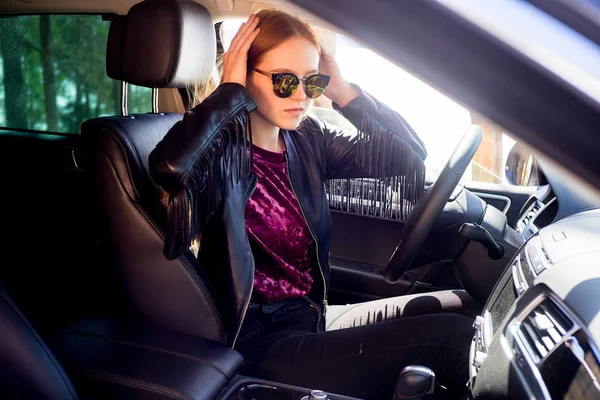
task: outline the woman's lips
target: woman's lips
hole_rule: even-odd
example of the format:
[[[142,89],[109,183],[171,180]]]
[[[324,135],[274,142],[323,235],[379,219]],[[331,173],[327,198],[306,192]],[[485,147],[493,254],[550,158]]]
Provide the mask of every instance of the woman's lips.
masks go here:
[[[285,109],[284,111],[290,115],[293,116],[297,116],[301,115],[304,109],[302,108],[292,108],[290,109]]]

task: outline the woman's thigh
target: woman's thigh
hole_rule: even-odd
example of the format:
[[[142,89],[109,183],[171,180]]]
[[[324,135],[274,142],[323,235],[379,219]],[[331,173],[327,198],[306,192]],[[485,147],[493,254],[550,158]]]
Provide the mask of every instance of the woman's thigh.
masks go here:
[[[259,310],[247,314],[235,347],[243,356],[250,369],[260,360],[272,344],[283,337],[296,334],[316,332],[318,320],[320,315],[318,311],[309,306],[308,302],[299,299],[290,303],[274,312],[266,312]]]
[[[482,306],[463,290],[446,290],[442,291],[401,296],[354,304],[350,304],[343,306],[329,306],[326,316],[326,330],[333,330],[366,325],[378,322],[404,317],[438,313],[453,313],[462,314],[474,318],[481,310]]]
[[[407,365],[421,365],[429,367],[435,372],[438,382],[448,387],[462,390],[468,378],[468,353],[473,332],[472,319],[462,315],[446,313],[402,318],[353,328],[307,334],[293,335],[280,339],[272,345],[263,358],[257,371],[257,377],[367,399],[391,399],[399,371]]]

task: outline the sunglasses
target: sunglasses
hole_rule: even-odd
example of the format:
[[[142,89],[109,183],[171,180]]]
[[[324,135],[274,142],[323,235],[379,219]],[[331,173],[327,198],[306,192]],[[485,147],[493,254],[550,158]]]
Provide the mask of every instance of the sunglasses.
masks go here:
[[[254,71],[271,78],[275,95],[281,98],[286,98],[293,95],[302,81],[304,85],[304,91],[308,98],[314,99],[322,95],[330,81],[330,76],[322,74],[313,74],[306,78],[300,78],[291,73],[270,73],[253,68]]]

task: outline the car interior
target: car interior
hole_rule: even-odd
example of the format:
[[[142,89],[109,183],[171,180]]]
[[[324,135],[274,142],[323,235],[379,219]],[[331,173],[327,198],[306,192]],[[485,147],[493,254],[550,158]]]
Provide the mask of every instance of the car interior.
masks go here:
[[[222,22],[247,18],[260,3],[253,0],[186,0],[28,1],[10,0],[0,4],[0,51],[3,77],[13,74],[20,61],[7,56],[21,39],[6,29],[4,22],[28,16],[60,15],[76,19],[90,14],[108,25],[103,58],[84,61],[102,64],[102,72],[111,79],[114,108],[108,111],[88,105],[90,117],[75,123],[73,132],[10,126],[20,107],[8,107],[0,128],[0,173],[4,187],[0,202],[4,258],[0,268],[0,399],[270,399],[285,400],[350,398],[341,393],[325,393],[321,387],[301,387],[241,375],[244,358],[235,349],[234,317],[223,312],[226,300],[192,252],[168,261],[163,254],[166,218],[166,194],[149,176],[148,155],[189,107],[189,86],[196,81],[209,81],[219,54],[224,53]],[[512,147],[503,166],[508,184],[484,184],[462,180],[484,139],[485,129],[473,122],[464,133],[438,176],[428,183],[418,204],[385,203],[385,189],[378,180],[338,180],[327,183],[333,223],[330,304],[351,304],[403,295],[419,295],[450,289],[466,299],[461,311],[474,318],[466,399],[600,399],[600,353],[596,344],[600,339],[600,270],[595,263],[600,252],[600,195],[554,160],[519,141]],[[277,0],[261,4],[292,12],[324,32],[347,32],[369,44],[377,37],[361,26],[352,30],[342,19],[344,12],[332,13],[333,4]],[[445,395],[434,385],[435,373],[424,366],[407,366],[399,375],[394,399],[425,399]],[[43,94],[49,84],[45,80],[41,91],[19,91],[6,85],[2,100],[22,105]],[[443,15],[419,13],[421,6],[407,3],[404,18]],[[131,111],[135,95],[152,108],[149,112]],[[87,32],[81,30],[78,44],[85,49]],[[419,54],[407,51],[407,66]],[[432,312],[443,312],[430,296]],[[357,10],[368,2],[350,2]],[[81,60],[71,59],[74,72]],[[79,86],[60,89],[78,92]],[[386,2],[376,2],[385,13]]]

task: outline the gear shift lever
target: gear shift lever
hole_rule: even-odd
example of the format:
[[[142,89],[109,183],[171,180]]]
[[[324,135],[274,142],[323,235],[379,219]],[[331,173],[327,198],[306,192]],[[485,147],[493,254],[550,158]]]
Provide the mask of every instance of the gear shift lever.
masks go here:
[[[399,374],[393,400],[418,400],[427,394],[431,394],[434,392],[435,382],[435,374],[431,369],[423,366],[411,365],[404,368]]]

